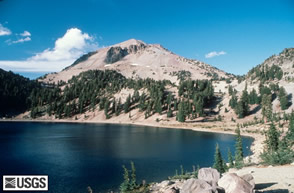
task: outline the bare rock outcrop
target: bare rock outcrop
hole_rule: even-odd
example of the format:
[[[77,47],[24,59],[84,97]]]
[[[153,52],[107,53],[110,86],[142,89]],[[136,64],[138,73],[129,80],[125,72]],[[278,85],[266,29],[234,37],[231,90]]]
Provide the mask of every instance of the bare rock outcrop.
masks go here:
[[[191,178],[192,179],[187,180],[183,185],[182,189],[181,189],[180,193],[214,193],[213,189],[210,184],[209,184],[205,181],[204,180]]]
[[[142,43],[140,43],[136,45],[130,45],[128,49],[128,52],[131,53],[137,53],[139,51],[143,51],[146,47],[146,45]]]
[[[220,174],[216,169],[212,168],[201,168],[198,172],[198,179],[203,180],[210,184],[212,187],[216,187],[217,185],[217,183],[220,178]]]
[[[107,52],[106,57],[104,61],[105,63],[110,64],[114,63],[120,60],[127,55],[128,55],[128,49],[126,48],[122,49],[121,47],[111,47]]]
[[[234,173],[228,173],[230,174],[226,174],[218,181],[218,185],[223,188],[224,188],[226,193],[253,193],[254,186],[253,186],[248,182]]]
[[[248,182],[248,183],[254,187],[255,187],[255,182],[253,176],[250,174],[244,174],[246,175],[242,175],[241,178]]]

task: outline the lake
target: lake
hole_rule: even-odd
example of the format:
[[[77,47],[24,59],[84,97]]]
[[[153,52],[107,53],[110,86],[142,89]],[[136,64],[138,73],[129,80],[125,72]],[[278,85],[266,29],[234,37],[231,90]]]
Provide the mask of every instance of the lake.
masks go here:
[[[216,143],[219,143],[222,154],[226,159],[228,147],[233,153],[235,142],[235,136],[226,134],[199,132],[188,130],[149,127],[129,125],[107,124],[97,124],[57,123],[17,122],[0,122],[0,175],[49,175],[49,192],[55,193],[86,192],[87,186],[91,186],[94,192],[106,192],[111,189],[117,189],[123,180],[123,173],[122,164],[130,168],[130,161],[134,162],[136,167],[138,180],[140,183],[143,179],[149,182],[165,180],[169,176],[174,175],[176,169],[180,170],[182,164],[185,170],[192,171],[192,165],[203,167],[211,166],[213,163],[215,147]],[[251,153],[249,148],[254,139],[243,136],[244,156],[249,155]]]

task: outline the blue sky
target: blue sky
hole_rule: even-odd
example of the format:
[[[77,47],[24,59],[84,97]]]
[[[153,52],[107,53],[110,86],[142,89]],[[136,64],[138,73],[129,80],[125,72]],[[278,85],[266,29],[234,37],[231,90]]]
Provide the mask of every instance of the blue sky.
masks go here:
[[[228,72],[236,74],[244,74],[254,66],[263,62],[267,57],[280,52],[285,48],[294,46],[294,2],[290,0],[248,0],[244,1],[232,0],[220,0],[216,1],[208,0],[182,1],[164,0],[158,1],[146,0],[107,0],[103,1],[97,0],[25,0],[1,0],[0,5],[0,67],[32,77],[51,71],[57,71],[70,64],[82,54],[102,47],[118,43],[132,38],[139,39],[147,43],[158,43],[177,54],[189,58],[198,59]]]

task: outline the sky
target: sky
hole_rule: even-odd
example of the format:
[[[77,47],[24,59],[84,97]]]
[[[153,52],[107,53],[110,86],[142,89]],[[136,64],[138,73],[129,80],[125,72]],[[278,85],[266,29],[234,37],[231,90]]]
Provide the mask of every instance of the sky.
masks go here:
[[[70,65],[83,54],[133,38],[138,39],[151,44],[156,43],[183,57],[200,60],[227,72],[239,75],[245,74],[253,67],[261,63],[267,58],[274,54],[278,54],[285,48],[294,47],[294,0],[193,0],[162,0],[158,1],[148,0],[69,0],[0,0],[0,68],[18,73],[28,77],[33,78],[49,72],[57,72]]]

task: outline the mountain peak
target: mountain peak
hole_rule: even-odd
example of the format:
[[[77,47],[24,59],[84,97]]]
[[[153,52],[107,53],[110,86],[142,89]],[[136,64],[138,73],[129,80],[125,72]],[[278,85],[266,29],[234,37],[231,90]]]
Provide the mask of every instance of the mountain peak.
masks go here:
[[[123,42],[116,44],[110,47],[120,47],[124,48],[127,47],[127,48],[132,45],[140,45],[144,44],[142,45],[147,45],[146,43],[140,40],[132,39],[128,39],[130,40],[127,40]]]
[[[141,79],[150,78],[157,80],[169,80],[176,83],[180,81],[180,79],[197,78],[197,79],[226,78],[231,76],[222,71],[202,62],[195,60],[187,59],[169,51],[159,44],[148,44],[140,40],[132,39],[128,40],[111,46],[109,46],[94,53],[87,54],[65,70],[56,74],[50,74],[42,81],[47,82],[51,82],[66,81],[84,71],[92,70],[96,69],[101,70],[115,70],[119,72],[127,78],[143,78]]]

